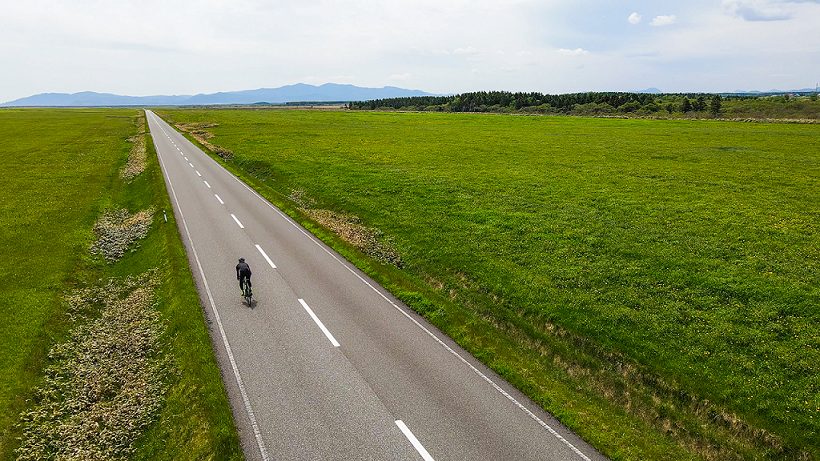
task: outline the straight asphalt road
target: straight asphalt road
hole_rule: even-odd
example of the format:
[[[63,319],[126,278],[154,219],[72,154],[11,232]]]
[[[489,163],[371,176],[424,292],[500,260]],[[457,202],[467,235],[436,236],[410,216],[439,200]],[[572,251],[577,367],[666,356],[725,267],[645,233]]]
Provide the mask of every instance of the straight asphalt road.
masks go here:
[[[204,307],[247,460],[392,460],[597,460],[605,458],[477,360],[214,161],[151,111],[147,111],[147,119]],[[241,298],[234,270],[238,257],[245,257],[253,271],[253,290],[258,303],[248,308]]]

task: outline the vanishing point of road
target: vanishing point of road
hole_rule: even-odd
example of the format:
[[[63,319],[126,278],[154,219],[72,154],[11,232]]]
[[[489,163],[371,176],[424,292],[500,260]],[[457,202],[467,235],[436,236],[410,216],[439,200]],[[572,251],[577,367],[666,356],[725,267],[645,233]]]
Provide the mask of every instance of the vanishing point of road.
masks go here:
[[[604,457],[402,303],[205,154],[152,112],[147,110],[149,125],[210,327],[212,337],[247,460],[271,460],[600,460]],[[251,309],[242,302],[234,268],[238,257],[245,257],[253,271],[254,296],[259,300]]]

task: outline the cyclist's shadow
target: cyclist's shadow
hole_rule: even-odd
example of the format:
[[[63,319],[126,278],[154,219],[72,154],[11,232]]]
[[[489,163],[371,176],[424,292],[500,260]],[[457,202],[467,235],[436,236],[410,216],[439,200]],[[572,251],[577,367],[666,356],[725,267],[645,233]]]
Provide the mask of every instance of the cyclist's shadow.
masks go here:
[[[244,306],[254,310],[257,304],[257,301],[252,295],[249,303],[247,297],[243,294],[241,298],[241,304]]]

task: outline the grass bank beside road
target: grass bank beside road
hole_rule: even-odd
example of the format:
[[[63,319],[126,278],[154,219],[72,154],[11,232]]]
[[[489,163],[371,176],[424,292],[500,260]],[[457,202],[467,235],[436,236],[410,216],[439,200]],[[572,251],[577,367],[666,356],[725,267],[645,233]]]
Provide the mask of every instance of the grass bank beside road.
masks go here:
[[[3,196],[0,202],[0,302],[0,442],[0,452],[8,455],[8,448],[13,442],[11,429],[32,388],[38,381],[48,346],[63,334],[65,325],[60,305],[63,290],[72,284],[76,276],[72,272],[81,263],[90,243],[90,230],[99,211],[99,203],[129,147],[125,139],[134,133],[133,110],[91,111],[1,110],[0,118],[0,174]]]
[[[120,179],[120,170],[139,138],[150,140],[138,122],[143,116],[141,111],[121,109],[67,110],[26,110],[0,110],[0,132],[2,159],[0,166],[4,197],[0,205],[0,253],[4,255],[0,268],[0,441],[0,459],[14,459],[21,434],[20,415],[33,407],[34,389],[43,384],[43,370],[53,362],[47,351],[68,338],[69,332],[87,321],[67,313],[66,297],[78,288],[103,289],[105,279],[141,275],[149,271],[156,276],[155,307],[163,326],[161,343],[170,368],[161,407],[146,432],[137,436],[132,459],[240,459],[242,455],[226,397],[184,251],[176,229],[161,174],[149,140],[149,156],[137,158],[140,169],[129,163],[129,174]],[[91,254],[94,223],[105,210],[125,208],[134,212],[153,208],[159,211],[146,237],[140,241],[136,251],[129,251],[115,264]],[[161,209],[168,209],[169,223],[162,222]]]
[[[121,262],[124,273],[138,272],[157,267],[163,281],[157,291],[157,307],[167,325],[165,336],[167,353],[173,362],[176,371],[172,377],[163,407],[157,420],[138,443],[135,459],[154,460],[198,460],[202,459],[241,460],[243,456],[233,418],[219,368],[214,355],[207,327],[191,272],[151,137],[145,134],[148,160],[146,171],[131,184],[122,184],[120,204],[133,209],[142,209],[152,206],[157,210],[154,229],[143,243],[130,264],[125,259]],[[164,222],[161,210],[167,211],[168,223]]]
[[[274,202],[304,222],[415,309],[613,459],[812,459],[820,456],[820,235],[820,126],[806,125],[499,116],[495,115],[223,110],[158,110],[168,121],[205,126],[208,143],[234,155],[224,162]],[[401,269],[380,262],[364,248],[355,248],[331,231],[338,222],[359,225],[400,256]]]

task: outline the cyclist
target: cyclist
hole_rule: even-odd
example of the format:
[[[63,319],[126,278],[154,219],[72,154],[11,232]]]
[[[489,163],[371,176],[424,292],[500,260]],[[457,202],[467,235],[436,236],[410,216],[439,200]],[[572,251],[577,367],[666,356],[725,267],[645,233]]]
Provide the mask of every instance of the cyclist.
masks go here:
[[[244,287],[246,283],[249,291],[250,291],[251,287],[251,277],[252,273],[249,265],[246,263],[244,258],[239,258],[238,263],[236,266],[236,271],[237,279],[239,282],[240,289],[243,295],[245,294]]]

